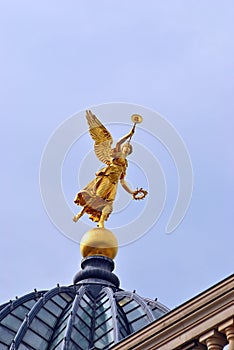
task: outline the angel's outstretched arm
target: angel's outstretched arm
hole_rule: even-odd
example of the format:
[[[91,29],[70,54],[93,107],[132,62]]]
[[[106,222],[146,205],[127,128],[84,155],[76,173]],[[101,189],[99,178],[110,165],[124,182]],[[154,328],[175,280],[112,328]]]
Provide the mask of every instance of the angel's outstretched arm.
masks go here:
[[[131,190],[128,186],[123,176],[120,180],[120,182],[123,188],[129,193],[133,195],[135,192],[136,191]]]
[[[120,182],[122,186],[128,193],[132,194],[133,198],[133,199],[138,200],[144,199],[145,197],[148,193],[145,189],[144,191],[143,188],[138,189],[138,188],[135,190],[134,191],[130,189],[124,179],[124,176],[120,178]]]
[[[129,133],[124,136],[116,143],[116,148],[115,146],[116,151],[120,151],[121,149],[121,145],[129,138],[134,134],[135,130],[135,126],[133,126],[133,127]]]

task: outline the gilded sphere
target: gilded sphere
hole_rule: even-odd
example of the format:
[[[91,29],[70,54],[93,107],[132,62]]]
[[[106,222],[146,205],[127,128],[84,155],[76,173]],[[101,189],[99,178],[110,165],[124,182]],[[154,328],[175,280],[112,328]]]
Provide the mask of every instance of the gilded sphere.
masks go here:
[[[84,234],[81,240],[80,245],[80,250],[83,257],[91,256],[96,255],[100,255],[105,256],[111,259],[114,259],[117,253],[118,249],[118,242],[115,236],[111,231],[104,228],[93,228]]]

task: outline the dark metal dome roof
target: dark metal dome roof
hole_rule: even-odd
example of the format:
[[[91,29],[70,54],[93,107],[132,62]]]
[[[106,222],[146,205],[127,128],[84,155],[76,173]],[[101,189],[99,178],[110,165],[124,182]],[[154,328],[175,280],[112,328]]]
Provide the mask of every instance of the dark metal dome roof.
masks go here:
[[[111,272],[114,266],[112,260],[105,257],[97,256],[84,259],[82,266],[83,270],[75,276],[75,284],[67,287],[58,286],[48,291],[35,291],[5,304],[0,307],[0,350],[56,350],[87,350],[93,347],[97,349],[107,349],[124,338],[165,314],[169,310],[157,301],[141,297],[135,293],[121,290],[118,286],[118,278]]]

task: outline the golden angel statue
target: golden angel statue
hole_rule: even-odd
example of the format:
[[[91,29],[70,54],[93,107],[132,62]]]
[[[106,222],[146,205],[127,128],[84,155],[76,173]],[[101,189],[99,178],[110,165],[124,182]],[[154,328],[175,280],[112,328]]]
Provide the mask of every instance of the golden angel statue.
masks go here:
[[[111,147],[113,140],[111,134],[92,112],[90,110],[86,112],[86,116],[89,127],[89,131],[91,136],[95,142],[94,146],[94,150],[99,160],[107,165],[96,173],[96,178],[89,183],[84,189],[78,192],[74,200],[75,203],[83,208],[78,214],[74,216],[73,221],[77,222],[84,213],[88,214],[90,219],[98,223],[98,227],[104,228],[104,221],[107,220],[113,209],[113,203],[115,199],[118,184],[119,180],[123,188],[137,200],[142,199],[147,195],[147,191],[141,189],[131,190],[125,181],[126,170],[128,165],[127,156],[132,153],[133,149],[132,145],[130,143],[131,138],[134,133],[136,124],[142,121],[142,117],[138,115],[133,115],[131,119],[135,122],[130,132],[119,140],[114,148]]]

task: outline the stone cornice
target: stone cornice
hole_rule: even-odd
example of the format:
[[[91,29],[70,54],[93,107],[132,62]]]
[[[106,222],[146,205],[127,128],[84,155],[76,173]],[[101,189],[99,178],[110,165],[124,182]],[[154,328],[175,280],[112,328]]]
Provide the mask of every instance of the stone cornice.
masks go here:
[[[128,350],[132,349],[137,350],[151,350],[156,349],[165,350],[179,349],[182,345],[200,338],[198,337],[207,331],[219,326],[218,325],[234,315],[234,275],[231,276],[193,298],[170,312],[158,320],[154,322],[112,347],[112,350]]]

